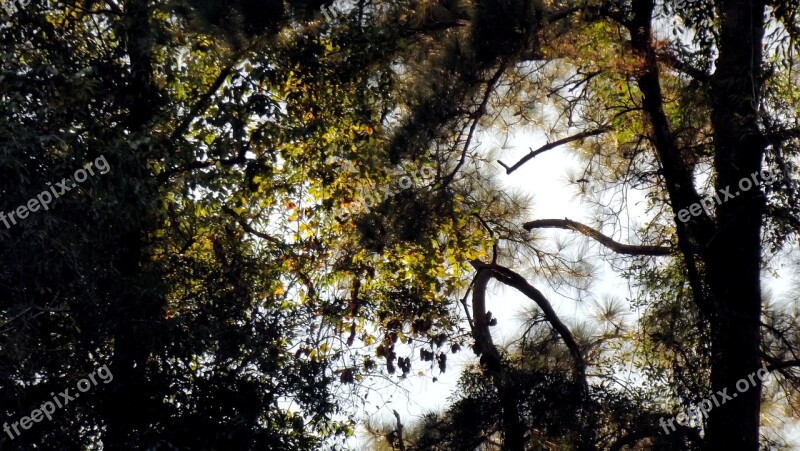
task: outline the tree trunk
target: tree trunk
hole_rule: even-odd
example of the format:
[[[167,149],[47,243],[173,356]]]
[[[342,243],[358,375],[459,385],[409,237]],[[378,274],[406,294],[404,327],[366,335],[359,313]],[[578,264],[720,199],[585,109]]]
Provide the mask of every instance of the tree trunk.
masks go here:
[[[494,344],[489,329],[489,321],[487,317],[485,303],[485,294],[488,283],[491,278],[491,270],[476,265],[477,272],[474,283],[473,294],[473,313],[474,325],[472,333],[476,346],[475,350],[481,357],[481,365],[490,377],[497,391],[502,410],[503,451],[525,451],[524,425],[518,407],[519,391],[513,381],[502,359],[499,351]]]
[[[506,373],[506,379],[500,389],[500,397],[503,408],[503,430],[504,434],[503,451],[524,451],[525,447],[524,428],[518,407],[519,391],[516,386],[509,381]]]
[[[757,95],[760,89],[761,42],[764,30],[764,5],[757,0],[750,2],[722,0],[716,3],[720,19],[719,54],[711,81],[709,98],[714,132],[716,188],[721,198],[717,205],[715,218],[703,213],[686,223],[676,222],[680,249],[686,263],[695,301],[710,323],[711,335],[711,387],[715,394],[724,390],[733,398],[722,405],[722,396],[716,395],[719,404],[711,410],[705,438],[705,449],[714,450],[758,451],[761,381],[754,375],[759,368],[761,299],[760,274],[762,217],[765,210],[765,199],[751,176],[761,169],[765,143],[758,128]],[[663,108],[658,66],[651,30],[654,6],[653,0],[640,0],[633,3],[633,18],[627,25],[631,35],[633,49],[643,56],[643,72],[636,78],[644,96],[643,107],[652,122],[654,140],[675,214],[700,200],[693,186],[693,175],[683,160]],[[737,392],[736,383],[744,378],[748,385],[742,393]],[[728,188],[733,200],[718,191]],[[754,185],[747,189],[748,180]]]
[[[704,259],[707,265],[706,279],[710,294],[711,360],[711,388],[716,393],[727,388],[732,399],[710,411],[706,438],[706,449],[758,450],[761,384],[758,377],[748,377],[760,368],[760,337],[761,293],[760,278],[762,217],[765,211],[765,199],[757,184],[764,154],[765,142],[758,128],[757,97],[761,84],[761,46],[764,30],[764,4],[756,0],[751,2],[727,1],[720,2],[720,54],[712,81],[713,116],[715,150],[716,190],[727,189],[736,196],[717,206],[716,232],[706,244]]]
[[[111,288],[119,319],[113,338],[114,348],[111,369],[115,379],[105,409],[107,425],[103,442],[107,449],[129,449],[132,445],[131,440],[153,421],[153,407],[162,401],[152,396],[147,374],[147,361],[154,348],[151,343],[155,339],[152,330],[160,318],[162,300],[158,296],[158,277],[151,274],[147,268],[150,258],[145,240],[147,229],[154,223],[152,211],[141,205],[141,221],[118,234],[119,246],[115,266],[119,274],[119,286]],[[131,109],[124,125],[135,135],[150,135],[147,127],[157,112],[157,91],[152,82],[153,71],[152,52],[153,39],[150,21],[151,7],[146,0],[132,0],[126,3],[126,17],[122,29],[131,69],[129,90],[126,97]],[[140,155],[137,167],[118,168],[117,176],[146,181],[150,173],[145,164],[146,158]],[[135,191],[126,194],[134,199],[140,194]]]

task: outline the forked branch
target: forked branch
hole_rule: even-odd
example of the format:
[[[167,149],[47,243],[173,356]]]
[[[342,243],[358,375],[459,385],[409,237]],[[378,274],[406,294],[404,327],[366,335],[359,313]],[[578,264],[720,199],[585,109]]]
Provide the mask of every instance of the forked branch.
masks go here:
[[[584,394],[588,394],[588,386],[586,378],[586,364],[579,346],[569,328],[562,322],[546,297],[537,289],[528,283],[524,277],[510,269],[496,264],[487,264],[473,259],[471,263],[478,272],[474,286],[473,305],[473,314],[475,318],[477,340],[480,344],[485,345],[496,354],[497,351],[492,342],[485,316],[485,292],[488,280],[491,277],[517,290],[535,302],[544,314],[545,318],[561,338],[572,356],[576,380],[580,382]]]

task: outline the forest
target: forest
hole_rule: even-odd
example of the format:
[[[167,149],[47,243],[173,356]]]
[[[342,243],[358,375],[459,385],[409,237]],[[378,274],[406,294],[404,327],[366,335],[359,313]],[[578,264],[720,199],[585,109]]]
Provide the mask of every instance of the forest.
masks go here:
[[[604,451],[647,450],[752,451],[800,448],[800,0],[180,0],[1,0],[0,25],[0,450],[111,450]]]

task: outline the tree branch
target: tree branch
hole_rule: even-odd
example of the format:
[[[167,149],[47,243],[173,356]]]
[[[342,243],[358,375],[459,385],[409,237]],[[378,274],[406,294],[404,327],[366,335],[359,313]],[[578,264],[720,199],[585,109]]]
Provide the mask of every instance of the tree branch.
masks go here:
[[[461,157],[454,170],[449,175],[445,177],[442,183],[443,187],[448,185],[452,180],[465,162],[474,133],[480,120],[486,112],[487,105],[496,86],[507,68],[507,62],[503,60],[487,84],[482,100],[474,114],[473,120],[468,133],[462,153]]]
[[[395,410],[392,411],[396,419],[396,429],[398,445],[400,451],[406,451],[406,447],[404,442],[403,433],[403,425],[399,413]]]
[[[236,66],[236,61],[222,70],[210,87],[193,106],[190,111],[183,119],[170,136],[169,141],[172,142],[182,136],[188,129],[192,122],[210,106],[213,97]]]
[[[474,260],[470,263],[476,268],[477,272],[473,285],[473,314],[475,318],[475,326],[472,331],[476,342],[474,351],[481,356],[480,363],[490,377],[496,389],[499,397],[502,414],[502,429],[504,433],[504,449],[513,450],[524,450],[526,440],[522,418],[519,407],[519,389],[518,382],[509,369],[509,364],[503,362],[500,352],[493,343],[489,327],[492,323],[490,315],[486,310],[485,301],[485,293],[489,281],[493,276],[502,282],[505,277],[498,270],[502,268],[493,264],[489,265],[483,263],[478,260]],[[588,393],[588,386],[585,376],[585,365],[578,352],[579,363],[576,364],[575,378],[581,400],[586,400]],[[563,326],[556,317],[557,324]]]
[[[477,266],[473,261],[473,265],[478,271],[473,283],[473,300],[472,305],[474,326],[473,329],[473,337],[476,342],[476,354],[480,354],[485,355],[481,362],[490,369],[494,375],[499,373],[501,368],[501,363],[500,354],[493,342],[489,328],[489,322],[486,311],[485,302],[485,294],[488,283],[492,276],[491,272],[485,269],[485,265],[479,262]]]
[[[773,205],[767,205],[767,215],[775,219],[779,219],[784,221],[790,225],[800,234],[800,219],[792,215],[790,211],[788,211],[784,208],[777,207]]]
[[[161,182],[165,182],[177,174],[193,171],[197,169],[201,169],[213,167],[218,164],[224,167],[230,167],[239,164],[243,164],[247,162],[246,157],[247,147],[243,147],[239,151],[236,157],[227,159],[200,161],[193,161],[182,167],[178,167],[166,170],[156,176],[156,179]]]
[[[636,78],[638,86],[643,95],[642,108],[649,120],[652,131],[652,141],[661,165],[661,171],[669,196],[669,202],[675,214],[695,203],[699,202],[700,198],[695,188],[692,171],[683,159],[664,109],[664,98],[661,90],[658,60],[653,44],[652,33],[652,20],[655,3],[651,1],[633,1],[633,14],[630,19],[624,18],[622,23],[628,30],[631,35],[631,47],[635,55],[642,58],[643,65]],[[694,300],[701,310],[707,312],[709,307],[696,255],[715,233],[715,224],[706,212],[702,212],[697,218],[687,223],[676,221],[676,231],[678,239],[678,247],[684,259]]]
[[[494,264],[486,264],[474,259],[471,263],[479,272],[476,278],[473,298],[474,302],[473,309],[477,327],[479,330],[482,323],[478,321],[476,306],[485,309],[485,289],[490,276],[505,284],[514,288],[535,302],[543,312],[545,318],[559,335],[568,349],[574,361],[575,377],[580,383],[584,395],[588,394],[588,384],[586,378],[586,364],[578,344],[568,327],[562,322],[546,297],[537,289],[531,285],[519,274],[505,267]],[[491,344],[491,335],[487,337],[480,336],[487,344]],[[480,333],[488,333],[488,324],[484,330]],[[485,321],[485,316],[480,319]]]
[[[535,228],[557,228],[571,230],[578,232],[595,240],[613,251],[621,254],[632,255],[664,256],[673,254],[673,250],[668,247],[649,245],[632,245],[620,243],[605,235],[597,230],[583,224],[564,218],[566,219],[552,219],[536,220],[524,223],[523,227],[526,231],[530,231]]]
[[[6,327],[11,323],[15,321],[23,316],[33,309],[33,308],[34,307],[30,306],[21,311],[20,313],[16,315],[12,318],[8,320],[0,326],[0,331],[5,332]]]
[[[612,129],[608,126],[604,126],[599,128],[585,131],[555,141],[544,145],[535,150],[531,150],[531,152],[516,163],[510,167],[498,160],[498,163],[506,169],[506,173],[510,174],[533,158],[544,152],[568,143],[581,140],[593,136],[608,132]]]
[[[766,366],[766,369],[771,372],[774,371],[781,370],[794,367],[800,367],[800,360],[789,360],[787,361],[774,361],[776,362]]]
[[[268,241],[278,246],[280,249],[285,250],[289,248],[284,242],[274,237],[259,231],[252,227],[246,220],[246,219],[237,214],[234,210],[227,206],[223,205],[221,208],[223,212],[233,217],[242,227],[246,232]]]

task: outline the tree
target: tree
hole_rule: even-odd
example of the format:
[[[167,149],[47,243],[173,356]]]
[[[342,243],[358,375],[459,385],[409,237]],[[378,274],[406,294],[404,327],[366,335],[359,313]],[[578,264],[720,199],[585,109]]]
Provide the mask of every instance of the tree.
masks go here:
[[[4,49],[0,87],[2,99],[2,212],[12,212],[53,188],[49,210],[17,215],[17,222],[0,230],[3,247],[0,304],[3,421],[18,422],[56,394],[71,389],[99,367],[107,367],[114,380],[99,385],[27,431],[24,422],[1,437],[3,449],[157,449],[316,449],[327,438],[349,434],[349,425],[332,398],[334,376],[325,357],[309,358],[309,343],[320,325],[319,304],[299,302],[303,295],[313,296],[314,288],[300,288],[317,251],[311,239],[276,240],[252,221],[251,214],[296,216],[287,205],[304,177],[297,122],[303,118],[280,113],[280,102],[297,82],[292,73],[306,71],[324,47],[317,42],[276,43],[278,30],[310,11],[303,4],[280,16],[243,4],[220,23],[209,22],[208,11],[176,3],[133,0],[122,2],[67,2],[50,9],[35,2],[18,11],[0,33]],[[91,161],[105,171],[88,178],[77,175]],[[57,181],[78,186],[55,195]]]
[[[315,449],[349,434],[363,385],[372,376],[398,380],[413,371],[446,371],[448,355],[470,345],[481,361],[465,377],[455,406],[419,429],[421,444],[437,440],[455,448],[480,444],[514,451],[554,444],[575,449],[686,445],[706,449],[757,449],[761,383],[712,412],[702,436],[689,426],[666,438],[659,436],[657,401],[686,407],[706,393],[728,389],[766,361],[789,396],[798,391],[795,312],[774,304],[762,307],[760,278],[774,254],[786,249],[798,230],[795,61],[797,4],[698,0],[680,7],[651,0],[565,2],[508,0],[359,2],[327,21],[318,13],[319,2],[233,2],[128,0],[27,6],[10,17],[0,36],[7,51],[2,63],[0,136],[9,145],[0,162],[3,213],[18,210],[58,180],[73,177],[80,166],[104,156],[111,170],[61,194],[50,209],[0,230],[4,246],[0,299],[3,383],[0,394],[7,418],[19,418],[105,363],[116,380],[4,445],[14,448],[41,447]],[[645,310],[637,325],[614,323],[613,307],[589,331],[562,319],[538,283],[583,293],[591,272],[586,257],[547,247],[541,229],[566,228],[620,257],[612,262],[638,283],[635,303]],[[573,181],[596,207],[594,223],[529,216],[529,198],[499,189],[492,166],[511,174],[539,155],[568,144],[584,157],[586,170]],[[496,282],[518,291],[536,305],[535,326],[523,332],[520,347],[495,345],[486,289]],[[542,129],[549,142],[514,163],[491,162],[477,146],[481,134],[531,126]],[[647,196],[642,229],[625,230],[620,212],[632,190]],[[648,384],[630,394],[621,389],[618,367],[632,364]],[[714,206],[702,194],[712,191],[723,197]],[[672,20],[673,36],[656,30]],[[546,357],[530,358],[531,347]]]
[[[785,88],[795,80],[796,6],[783,2],[696,1],[682,8],[646,0],[627,2],[511,2],[475,1],[463,22],[443,23],[438,42],[425,41],[406,54],[417,96],[407,96],[402,124],[393,131],[392,158],[415,158],[431,153],[446,169],[437,189],[459,194],[476,218],[476,228],[483,228],[498,242],[526,242],[490,209],[477,204],[478,178],[464,163],[479,161],[472,148],[476,129],[542,123],[555,116],[548,137],[553,141],[505,169],[508,174],[557,145],[574,144],[587,154],[586,176],[579,179],[600,188],[641,189],[650,202],[641,245],[626,244],[602,233],[602,219],[596,228],[570,220],[538,219],[523,223],[525,230],[555,227],[573,230],[591,238],[620,255],[652,257],[629,267],[650,271],[659,267],[656,258],[680,261],[679,287],[683,310],[697,311],[699,332],[695,344],[699,360],[708,359],[699,383],[713,393],[729,388],[758,369],[765,359],[772,369],[795,367],[795,360],[783,361],[765,352],[761,279],[772,250],[783,249],[799,229],[794,190],[796,177],[796,96]],[[514,399],[513,391],[504,396],[506,367],[492,348],[481,306],[488,277],[522,291],[541,306],[546,301],[517,273],[494,260],[523,258],[501,250],[489,263],[478,261],[473,288],[473,338],[501,398]],[[703,440],[705,449],[758,449],[761,383],[710,413]],[[504,449],[523,449],[525,440],[511,403],[502,407],[506,416]],[[579,380],[586,353],[571,341],[562,322],[550,314],[549,322],[573,351],[574,375]],[[556,113],[552,116],[537,115],[531,104],[550,102]],[[672,21],[673,37],[656,31],[657,24]],[[780,354],[790,353],[797,343],[780,333],[785,340]],[[614,220],[613,208],[599,209],[599,214]],[[710,192],[718,196],[714,202],[701,194]],[[794,381],[795,375],[783,372],[782,377]]]

